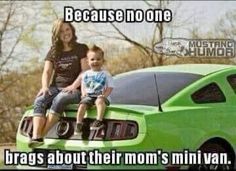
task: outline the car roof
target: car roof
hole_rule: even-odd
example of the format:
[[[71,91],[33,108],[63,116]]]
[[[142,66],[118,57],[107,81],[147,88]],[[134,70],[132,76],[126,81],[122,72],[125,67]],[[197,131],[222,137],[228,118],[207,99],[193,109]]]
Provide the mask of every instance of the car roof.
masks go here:
[[[236,70],[236,66],[232,65],[218,64],[180,64],[176,65],[169,65],[152,67],[141,69],[136,70],[125,73],[124,74],[136,73],[143,72],[179,72],[195,74],[202,75],[204,76],[218,71],[231,68],[235,68]]]

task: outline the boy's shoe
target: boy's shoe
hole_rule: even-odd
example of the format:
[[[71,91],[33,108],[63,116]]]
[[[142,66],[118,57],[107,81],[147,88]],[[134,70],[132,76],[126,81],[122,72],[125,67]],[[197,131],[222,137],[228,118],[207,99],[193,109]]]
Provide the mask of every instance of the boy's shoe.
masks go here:
[[[35,139],[30,139],[30,141],[28,145],[29,148],[35,148],[44,144],[44,142],[43,138],[37,138]]]
[[[94,130],[99,129],[104,127],[104,125],[103,121],[97,120],[95,120],[92,124],[90,128],[90,130]]]
[[[82,131],[83,123],[76,123],[75,132],[74,130],[74,135],[78,135],[78,134],[82,133]]]

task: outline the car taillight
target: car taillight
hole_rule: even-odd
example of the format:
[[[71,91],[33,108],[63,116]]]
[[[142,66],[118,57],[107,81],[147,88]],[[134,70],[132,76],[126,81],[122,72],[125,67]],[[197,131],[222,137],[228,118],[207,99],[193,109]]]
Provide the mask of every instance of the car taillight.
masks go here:
[[[71,121],[61,120],[60,120],[56,126],[56,134],[57,134],[59,138],[63,139],[67,139],[73,135],[74,131],[74,126],[72,122]]]
[[[26,136],[31,136],[32,135],[33,127],[33,122],[32,117],[25,117],[22,122],[20,126],[20,130],[21,134],[25,135]]]
[[[75,139],[82,140],[80,139],[87,140],[103,140],[107,141],[112,140],[126,140],[135,138],[138,134],[138,126],[137,122],[128,120],[120,120],[108,119],[104,119],[104,127],[94,130],[90,130],[90,128],[91,124],[95,121],[94,119],[86,118],[84,119],[84,123],[82,128],[82,132],[81,136],[75,136],[74,133],[74,128],[76,124],[76,118],[70,117],[61,117],[58,123],[54,125],[54,127],[50,130],[49,131],[45,138],[60,139]],[[33,126],[33,117],[25,117],[21,123],[20,127],[20,131],[22,135],[28,136],[32,136]]]
[[[93,130],[95,131],[91,133],[94,134],[93,138],[89,138],[96,140],[96,139],[111,140],[123,140],[132,139],[136,137],[138,133],[138,128],[137,123],[133,121],[117,120],[105,120],[105,122],[104,122],[106,126],[105,128],[98,130]]]

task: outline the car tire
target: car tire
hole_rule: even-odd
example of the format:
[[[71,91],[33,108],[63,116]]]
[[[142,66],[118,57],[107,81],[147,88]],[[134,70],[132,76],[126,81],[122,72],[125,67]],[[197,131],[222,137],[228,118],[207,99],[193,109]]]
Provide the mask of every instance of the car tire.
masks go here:
[[[204,163],[197,165],[193,165],[189,166],[189,170],[232,170],[234,165],[234,161],[232,161],[232,154],[228,151],[222,145],[215,143],[207,143],[203,145],[202,146],[200,149],[202,154],[205,153],[227,153],[227,157],[230,162],[231,160],[231,163],[229,164],[220,165],[210,164],[204,164]]]

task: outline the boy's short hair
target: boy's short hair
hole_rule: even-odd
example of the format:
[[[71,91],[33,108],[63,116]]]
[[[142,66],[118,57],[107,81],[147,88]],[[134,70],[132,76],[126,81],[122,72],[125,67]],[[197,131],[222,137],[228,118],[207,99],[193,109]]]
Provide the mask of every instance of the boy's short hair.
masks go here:
[[[103,59],[104,57],[104,51],[99,47],[95,45],[94,45],[88,50],[94,52],[97,54],[99,54]]]

